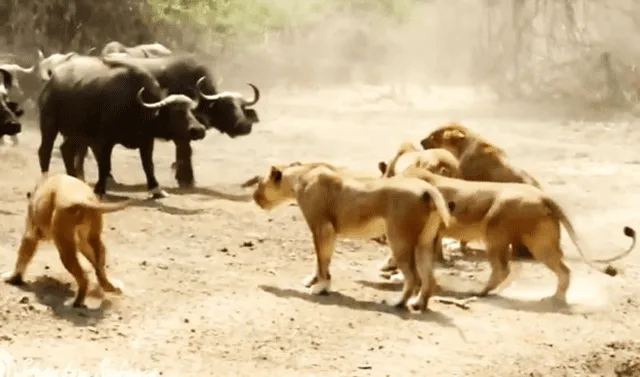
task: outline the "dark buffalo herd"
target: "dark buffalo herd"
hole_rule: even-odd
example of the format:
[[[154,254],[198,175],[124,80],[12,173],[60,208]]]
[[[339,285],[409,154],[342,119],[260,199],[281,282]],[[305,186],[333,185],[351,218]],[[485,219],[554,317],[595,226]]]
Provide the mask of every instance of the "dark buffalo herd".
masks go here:
[[[13,136],[21,132],[22,127],[18,117],[23,116],[23,111],[17,102],[9,101],[8,96],[9,90],[12,90],[13,83],[12,74],[7,70],[0,68],[0,137],[7,135]]]
[[[38,153],[42,173],[48,173],[54,143],[59,133],[63,139],[60,150],[67,174],[84,179],[84,163],[87,152],[91,150],[97,162],[99,176],[94,191],[99,195],[105,195],[108,180],[111,176],[111,154],[116,144],[131,149],[138,149],[149,190],[154,198],[167,196],[155,177],[153,159],[154,140],[172,140],[176,149],[174,166],[176,179],[180,187],[193,187],[195,183],[192,161],[191,141],[203,139],[208,129],[215,129],[232,138],[250,134],[255,123],[260,121],[254,106],[260,99],[260,90],[253,83],[248,83],[253,92],[253,98],[249,99],[236,92],[220,91],[209,68],[193,54],[175,53],[159,43],[146,44],[128,47],[118,42],[109,42],[102,50],[99,56],[91,56],[89,51],[85,53],[54,53],[47,57],[38,49],[38,59],[33,66],[25,68],[15,64],[0,65],[0,135],[17,135],[22,129],[19,119],[23,112],[20,104],[32,99],[39,118],[41,141]]]

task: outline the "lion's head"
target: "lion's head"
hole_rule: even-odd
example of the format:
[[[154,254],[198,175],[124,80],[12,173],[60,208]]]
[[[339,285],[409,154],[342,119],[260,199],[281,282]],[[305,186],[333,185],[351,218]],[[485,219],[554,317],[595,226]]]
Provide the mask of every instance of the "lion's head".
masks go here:
[[[258,183],[253,195],[254,202],[264,210],[270,210],[289,200],[295,199],[294,182],[286,177],[288,170],[302,164],[298,162],[284,165],[274,165],[270,167],[269,173],[265,176],[258,179]]]
[[[457,156],[458,156],[462,146],[471,132],[463,125],[456,123],[449,123],[432,131],[429,135],[420,141],[420,145],[425,149],[443,148],[448,150]]]

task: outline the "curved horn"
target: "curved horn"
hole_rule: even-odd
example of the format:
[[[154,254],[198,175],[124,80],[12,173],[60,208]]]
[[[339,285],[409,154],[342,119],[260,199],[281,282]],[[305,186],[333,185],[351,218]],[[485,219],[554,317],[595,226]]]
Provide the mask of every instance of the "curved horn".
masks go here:
[[[259,101],[260,97],[260,93],[259,89],[255,85],[251,83],[246,83],[253,89],[254,95],[254,97],[252,101],[249,101],[245,100],[244,103],[245,106],[250,106],[254,105]]]
[[[3,82],[2,80],[2,85],[7,89],[11,89],[13,84],[13,77],[11,73],[7,70],[2,68],[0,68],[0,73],[2,76]]]
[[[191,109],[195,109],[199,102],[193,100],[186,95],[178,94],[174,94],[170,95],[163,99],[157,102],[151,103],[146,103],[142,98],[142,94],[144,90],[144,86],[137,92],[137,99],[139,103],[143,106],[147,108],[153,109],[157,109],[168,105],[173,104],[181,103],[190,106]]]
[[[211,101],[217,100],[221,96],[218,94],[213,94],[209,95],[202,92],[200,88],[203,81],[206,80],[206,76],[202,76],[196,83],[196,88],[200,96],[205,99]]]
[[[29,68],[25,68],[17,64],[6,64],[2,66],[4,67],[4,68],[17,71],[28,74],[34,73],[33,72],[35,68],[35,65]]]

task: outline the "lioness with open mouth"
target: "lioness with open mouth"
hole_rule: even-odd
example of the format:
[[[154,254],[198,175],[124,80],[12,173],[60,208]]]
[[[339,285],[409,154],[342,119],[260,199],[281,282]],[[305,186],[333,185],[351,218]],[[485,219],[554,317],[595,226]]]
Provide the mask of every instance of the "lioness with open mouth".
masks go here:
[[[429,184],[419,179],[403,177],[384,179],[359,179],[325,163],[305,163],[295,162],[286,165],[272,166],[267,176],[259,179],[253,197],[255,203],[265,210],[270,210],[287,201],[296,200],[312,233],[317,259],[316,272],[305,280],[305,286],[314,294],[326,293],[330,288],[331,276],[329,268],[337,236],[358,239],[369,239],[386,233],[398,267],[405,277],[401,298],[391,305],[404,308],[407,303],[412,310],[426,311],[428,300],[437,286],[433,274],[433,243],[437,230],[442,226],[446,227],[450,217],[450,210],[439,191]],[[419,293],[409,301],[417,289]]]
[[[442,194],[447,201],[453,201],[456,207],[451,212],[451,219],[448,227],[439,229],[438,236],[473,241],[482,241],[486,246],[488,259],[492,270],[489,280],[478,295],[485,296],[506,281],[510,271],[509,265],[511,260],[509,244],[520,243],[528,247],[536,259],[548,267],[558,278],[556,291],[549,299],[555,303],[566,304],[566,295],[570,282],[570,270],[563,260],[563,254],[560,244],[561,224],[564,226],[583,259],[588,265],[601,272],[612,275],[611,268],[601,269],[593,262],[609,262],[625,257],[636,245],[636,231],[630,227],[624,226],[624,234],[632,239],[632,245],[618,256],[606,259],[588,260],[584,254],[581,241],[561,206],[542,190],[532,185],[516,183],[475,182],[441,176],[424,169],[415,167],[410,167],[402,172],[402,176],[419,178],[435,186]]]
[[[77,251],[81,252],[94,267],[99,285],[106,292],[121,293],[121,283],[112,281],[107,277],[105,269],[106,249],[101,237],[103,226],[102,214],[120,210],[127,206],[130,202],[108,203],[100,202],[88,184],[65,173],[42,177],[38,182],[33,192],[27,194],[28,204],[25,227],[14,271],[5,275],[5,281],[14,285],[24,284],[23,276],[41,241],[54,241],[63,265],[74,277],[78,285],[78,292],[73,303],[73,307],[80,308],[85,307],[84,302],[88,288],[88,281],[86,275],[77,258]]]

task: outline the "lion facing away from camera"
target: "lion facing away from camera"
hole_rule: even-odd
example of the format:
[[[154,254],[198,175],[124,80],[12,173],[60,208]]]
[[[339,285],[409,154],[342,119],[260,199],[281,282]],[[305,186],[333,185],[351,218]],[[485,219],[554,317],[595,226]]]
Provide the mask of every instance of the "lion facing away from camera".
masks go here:
[[[78,291],[72,307],[85,307],[84,302],[88,288],[87,277],[77,257],[78,251],[84,255],[94,268],[99,285],[106,292],[121,293],[121,283],[110,280],[105,272],[106,256],[106,249],[101,236],[103,228],[103,214],[124,209],[130,202],[108,203],[100,202],[89,185],[78,179],[65,174],[57,174],[42,177],[37,183],[33,192],[27,194],[28,204],[25,226],[14,271],[4,276],[6,282],[15,285],[24,284],[23,276],[41,241],[53,241],[58,251],[61,260],[66,270],[73,275],[78,285]]]

